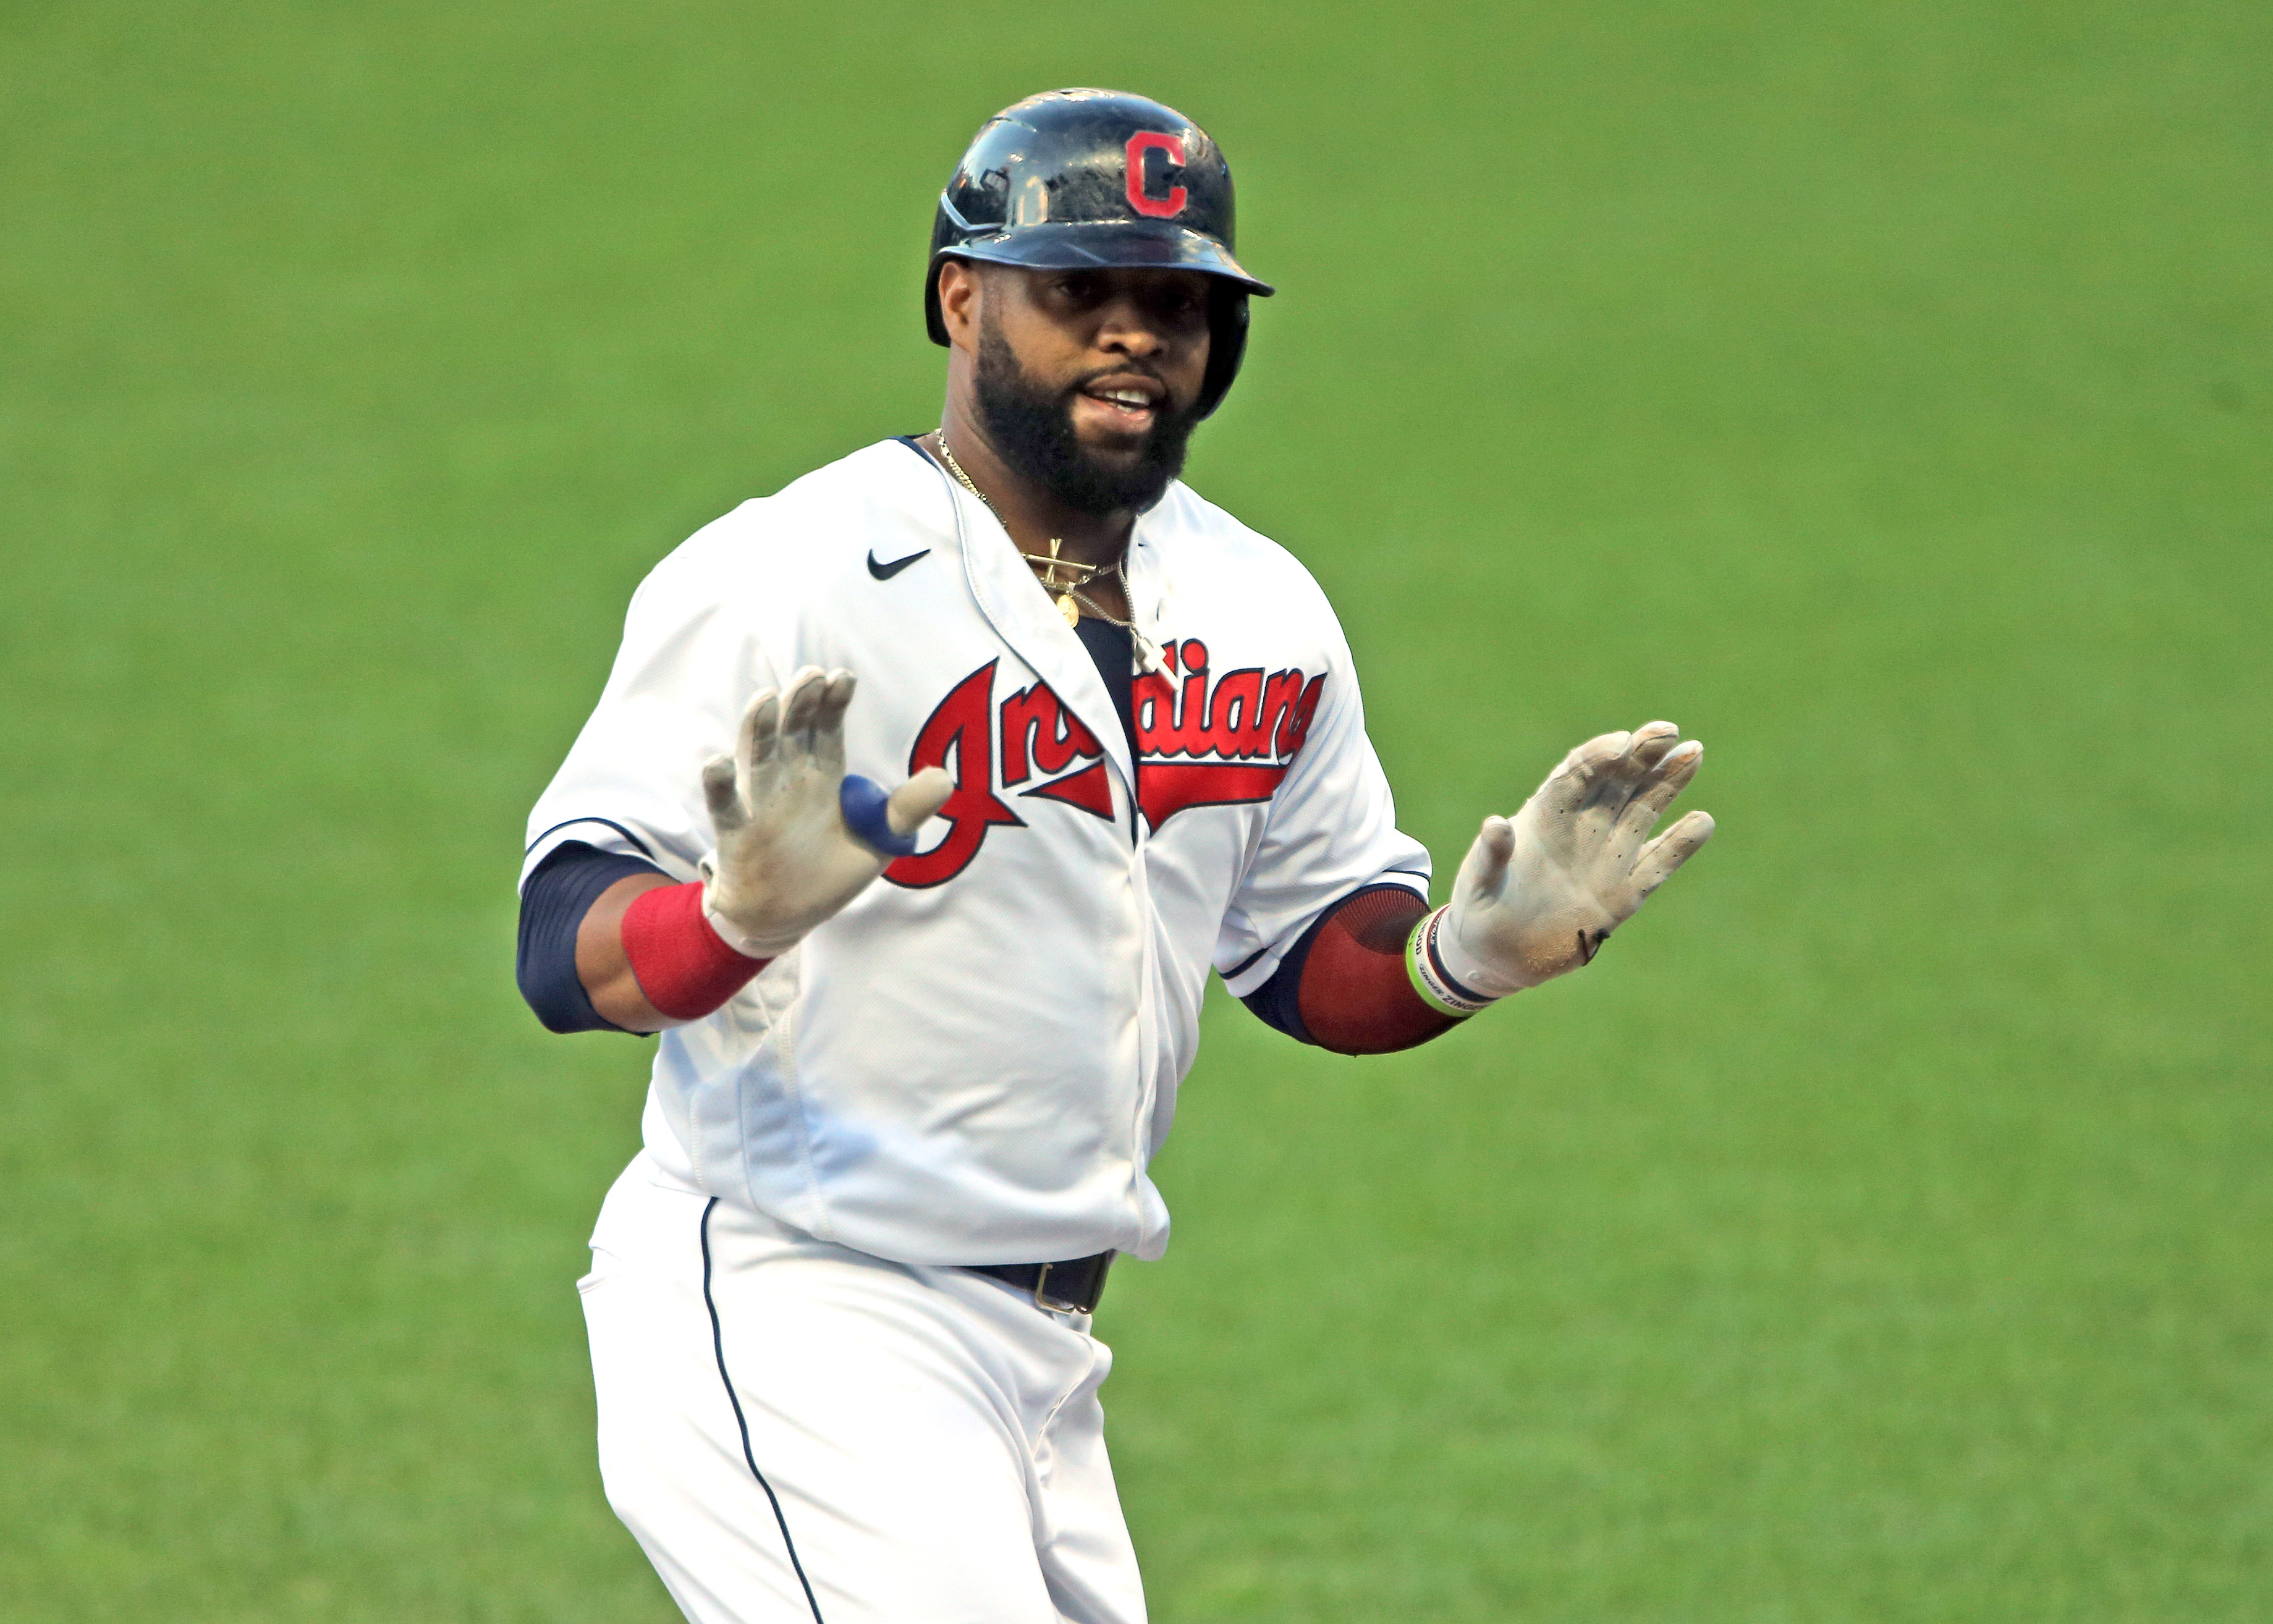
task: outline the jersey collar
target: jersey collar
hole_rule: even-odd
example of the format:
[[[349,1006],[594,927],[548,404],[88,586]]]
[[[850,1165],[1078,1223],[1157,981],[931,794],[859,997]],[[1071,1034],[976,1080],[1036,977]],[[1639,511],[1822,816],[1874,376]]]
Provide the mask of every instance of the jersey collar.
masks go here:
[[[1115,707],[1084,647],[1060,615],[994,514],[933,462],[950,512],[957,546],[974,601],[1000,639],[1044,680],[1098,740],[1120,776],[1130,806],[1136,803],[1135,767]],[[1158,612],[1158,587],[1146,598],[1140,543],[1144,526],[1141,515],[1130,541],[1129,589],[1139,625],[1149,627]]]

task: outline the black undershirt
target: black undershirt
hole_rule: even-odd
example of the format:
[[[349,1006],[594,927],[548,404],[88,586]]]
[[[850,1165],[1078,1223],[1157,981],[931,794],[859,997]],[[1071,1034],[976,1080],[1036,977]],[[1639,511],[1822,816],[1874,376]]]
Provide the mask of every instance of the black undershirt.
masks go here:
[[[1133,715],[1133,641],[1129,628],[1084,615],[1073,628],[1096,667],[1114,707],[1127,741],[1132,763],[1138,754]]]
[[[589,909],[603,893],[624,878],[643,873],[664,874],[656,864],[636,857],[604,852],[585,842],[564,841],[540,862],[522,887],[517,936],[516,979],[523,998],[545,1028],[556,1033],[600,1029],[620,1030],[595,1010],[575,966],[577,931]]]

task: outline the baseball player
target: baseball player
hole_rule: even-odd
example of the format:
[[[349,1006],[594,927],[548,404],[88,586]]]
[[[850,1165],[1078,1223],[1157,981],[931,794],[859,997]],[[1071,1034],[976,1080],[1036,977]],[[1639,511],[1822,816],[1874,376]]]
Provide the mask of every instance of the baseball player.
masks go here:
[[[1193,1057],[1208,972],[1290,1037],[1348,1054],[1396,1051],[1440,1036],[1497,1000],[1579,967],[1712,832],[1698,812],[1651,835],[1702,754],[1662,722],[1580,744],[1515,812],[1486,817],[1442,908],[1429,909],[1429,856],[1397,828],[1346,641],[1322,592],[1294,557],[1177,482],[1188,440],[1238,373],[1252,298],[1272,293],[1235,259],[1232,180],[1222,153],[1182,114],[1134,95],[1084,90],[1036,95],[986,123],[941,196],[923,298],[931,338],[949,351],[941,427],[863,448],[701,529],[639,587],[604,692],[529,821],[518,967],[523,994],[549,1029],[660,1033],[638,1154],[605,1199],[584,1280],[605,1490],[688,1618],[708,1624],[1134,1624],[1144,1603],[1104,1445],[1099,1391],[1111,1363],[1091,1318],[1114,1258],[1161,1256],[1170,1217],[1148,1174]]]

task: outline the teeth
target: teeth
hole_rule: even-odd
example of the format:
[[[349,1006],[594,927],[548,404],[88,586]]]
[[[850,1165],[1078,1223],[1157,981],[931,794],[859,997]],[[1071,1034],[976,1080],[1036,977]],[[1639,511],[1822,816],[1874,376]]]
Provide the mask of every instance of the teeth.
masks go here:
[[[1151,404],[1149,398],[1140,393],[1133,392],[1108,392],[1099,397],[1116,403],[1140,409],[1149,408]]]

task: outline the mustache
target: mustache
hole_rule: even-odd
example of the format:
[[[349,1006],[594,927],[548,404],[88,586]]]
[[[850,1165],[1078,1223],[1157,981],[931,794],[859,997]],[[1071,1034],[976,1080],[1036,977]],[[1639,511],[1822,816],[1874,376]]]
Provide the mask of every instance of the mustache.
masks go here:
[[[1085,369],[1080,378],[1056,388],[1026,373],[988,311],[982,311],[976,381],[978,412],[986,433],[1011,467],[1077,512],[1099,515],[1127,510],[1144,511],[1157,502],[1183,467],[1188,439],[1197,423],[1197,399],[1182,402],[1155,366],[1130,357],[1113,364]],[[1114,470],[1100,465],[1081,445],[1074,423],[1074,397],[1099,380],[1114,375],[1147,378],[1161,390],[1154,422],[1139,442],[1136,466]]]

